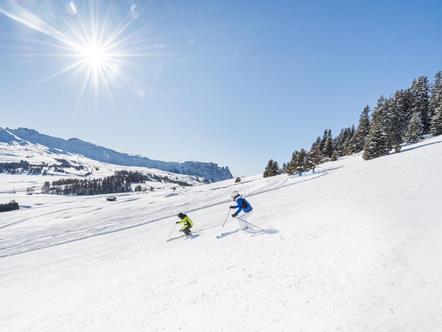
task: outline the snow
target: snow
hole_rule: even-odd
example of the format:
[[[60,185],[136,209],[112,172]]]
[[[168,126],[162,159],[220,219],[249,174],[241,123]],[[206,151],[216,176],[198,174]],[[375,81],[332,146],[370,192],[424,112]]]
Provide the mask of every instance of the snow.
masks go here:
[[[321,166],[316,173],[300,177],[281,176],[263,179],[259,176],[246,178],[237,185],[231,180],[169,192],[165,191],[119,195],[117,202],[106,202],[104,197],[70,197],[0,193],[0,201],[15,199],[28,208],[0,214],[0,319],[2,331],[438,331],[442,325],[442,227],[439,210],[442,187],[440,168],[442,161],[442,137],[436,137],[404,148],[404,152],[368,161],[363,161],[360,155],[348,157]],[[250,221],[269,232],[236,232],[218,240],[215,235],[237,229],[235,221],[230,219],[225,228],[221,227],[229,207],[228,196],[234,190],[244,193],[254,207],[254,216]],[[188,212],[200,234],[197,238],[165,242],[179,211]]]
[[[45,181],[54,181],[64,178],[78,178],[82,179],[101,178],[108,176],[114,175],[116,171],[120,171],[124,170],[163,177],[167,177],[173,180],[177,180],[192,185],[196,185],[200,184],[196,177],[187,175],[173,173],[151,168],[122,166],[111,164],[101,162],[87,158],[81,155],[61,152],[53,153],[53,151],[45,146],[38,144],[27,143],[26,145],[15,143],[0,143],[0,163],[18,163],[23,160],[33,165],[37,165],[46,164],[47,166],[42,168],[47,172],[47,176],[39,175],[16,175],[0,174],[0,193],[17,192],[25,192],[27,187],[32,187],[39,192]],[[171,183],[153,182],[145,182],[148,187],[152,186],[157,189],[177,187],[177,184]],[[54,172],[53,166],[61,165],[60,160],[64,160],[70,163],[73,167],[64,167],[65,173]],[[74,166],[82,166],[83,170],[77,170]]]
[[[196,177],[204,178],[211,182],[232,178],[232,175],[227,167],[220,167],[216,163],[187,161],[182,163],[153,160],[145,157],[135,156],[117,152],[113,150],[90,143],[76,138],[72,138],[67,140],[60,138],[42,134],[33,129],[24,128],[10,129],[8,128],[4,129],[0,127],[0,156],[2,156],[3,145],[11,145],[12,150],[17,150],[17,146],[23,146],[22,150],[26,150],[29,146],[31,151],[37,150],[34,148],[47,149],[43,153],[46,158],[47,152],[58,155],[61,152],[65,154],[80,155],[100,162],[120,165],[159,169],[168,172],[192,175]],[[35,155],[31,154],[31,156],[35,159]]]

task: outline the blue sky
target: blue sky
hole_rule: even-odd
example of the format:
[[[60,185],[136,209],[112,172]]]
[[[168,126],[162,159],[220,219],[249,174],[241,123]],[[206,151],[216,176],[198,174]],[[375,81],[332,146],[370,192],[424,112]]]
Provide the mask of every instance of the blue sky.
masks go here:
[[[66,138],[77,137],[121,151],[163,160],[191,160],[212,161],[229,166],[236,176],[261,172],[270,157],[282,162],[289,159],[293,150],[309,146],[328,127],[335,133],[342,127],[356,123],[364,104],[374,105],[381,94],[390,95],[397,89],[408,87],[412,79],[420,75],[432,76],[441,68],[442,2],[435,1],[196,1],[165,0],[148,2],[127,1],[115,2],[111,13],[115,21],[127,14],[133,4],[143,10],[126,33],[138,33],[136,42],[162,46],[153,57],[138,59],[137,67],[130,67],[127,80],[112,83],[113,104],[107,94],[99,92],[95,98],[88,90],[76,108],[82,80],[81,73],[63,75],[42,84],[37,83],[66,66],[63,56],[45,56],[54,52],[54,48],[47,45],[52,39],[0,14],[0,127],[30,127],[45,133]],[[24,1],[19,1],[26,9],[58,24],[69,15],[62,11],[61,1]],[[107,10],[108,1],[102,1],[101,8]],[[77,3],[79,13],[83,9],[81,1]],[[9,1],[2,1],[2,6],[7,6]]]

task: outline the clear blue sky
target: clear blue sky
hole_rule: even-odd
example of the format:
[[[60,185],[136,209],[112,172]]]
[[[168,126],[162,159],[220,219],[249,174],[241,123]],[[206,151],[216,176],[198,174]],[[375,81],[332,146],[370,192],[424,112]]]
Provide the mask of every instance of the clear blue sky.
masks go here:
[[[390,95],[397,89],[408,87],[412,79],[420,75],[432,76],[442,68],[442,1],[321,1],[196,1],[164,0],[147,3],[147,1],[118,1],[112,9],[113,18],[126,15],[134,4],[145,9],[127,32],[134,32],[147,26],[149,30],[146,38],[137,37],[142,43],[163,44],[156,57],[142,58],[136,67],[130,69],[130,79],[113,83],[114,108],[106,94],[99,93],[96,104],[86,98],[75,108],[81,87],[81,75],[64,75],[42,84],[36,83],[63,68],[65,59],[42,54],[54,52],[48,37],[0,14],[0,127],[33,127],[41,132],[66,138],[77,137],[121,151],[163,160],[190,160],[213,161],[230,167],[235,176],[261,172],[270,157],[282,162],[289,159],[293,150],[306,147],[327,127],[335,132],[342,127],[356,123],[364,104],[374,105],[381,94]],[[68,14],[59,12],[59,1],[19,1],[35,13],[54,17],[58,24]],[[102,9],[109,2],[102,1]]]

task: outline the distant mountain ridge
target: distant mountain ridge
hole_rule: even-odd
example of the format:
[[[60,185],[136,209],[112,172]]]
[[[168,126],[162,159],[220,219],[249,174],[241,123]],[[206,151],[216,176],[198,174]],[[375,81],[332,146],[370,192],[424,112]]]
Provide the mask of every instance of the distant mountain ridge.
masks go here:
[[[211,182],[219,181],[232,178],[232,175],[228,167],[221,167],[214,163],[187,161],[182,163],[153,160],[146,157],[134,156],[124,153],[122,153],[75,138],[71,138],[67,140],[60,138],[42,134],[35,130],[26,128],[10,129],[8,128],[4,129],[0,127],[0,142],[11,144],[13,143],[22,144],[33,143],[45,146],[55,152],[60,151],[79,154],[91,159],[112,164],[124,166],[135,166],[153,168],[175,173],[203,177]]]

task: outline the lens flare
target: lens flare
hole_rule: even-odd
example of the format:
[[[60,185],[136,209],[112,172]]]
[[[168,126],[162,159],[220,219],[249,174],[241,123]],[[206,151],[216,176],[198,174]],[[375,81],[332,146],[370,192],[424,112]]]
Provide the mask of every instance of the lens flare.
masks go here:
[[[59,71],[38,82],[40,84],[69,73],[78,72],[82,77],[77,105],[86,92],[90,92],[96,97],[101,89],[106,92],[109,97],[113,102],[111,89],[116,81],[129,83],[129,73],[131,68],[142,66],[147,58],[160,56],[165,45],[151,42],[146,38],[140,38],[141,32],[146,36],[146,29],[142,26],[137,29],[132,28],[133,23],[139,19],[140,11],[136,5],[127,6],[126,13],[117,19],[112,14],[116,12],[111,10],[110,1],[102,2],[109,8],[104,12],[100,12],[100,4],[99,0],[69,1],[62,6],[54,9],[54,3],[60,2],[51,2],[52,8],[58,15],[47,15],[43,5],[36,7],[25,6],[23,1],[19,3],[13,0],[8,0],[0,5],[0,13],[11,19],[17,23],[39,33],[41,37],[40,49],[54,49],[45,54],[62,59],[65,64]],[[133,91],[138,91],[140,87],[134,87]],[[39,4],[50,3],[42,0]]]

